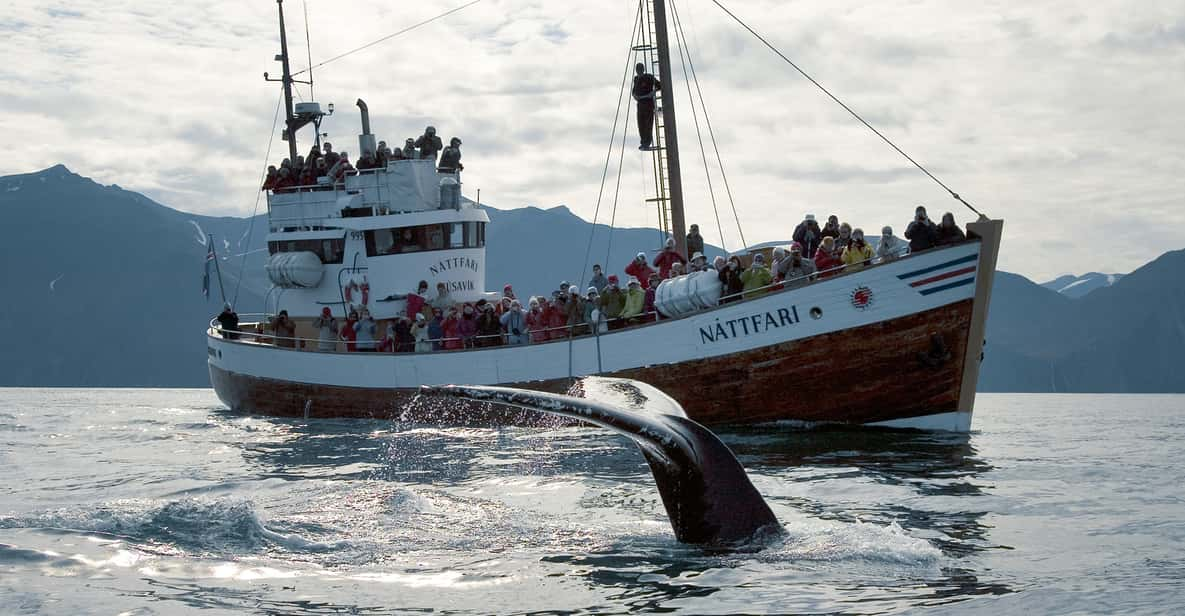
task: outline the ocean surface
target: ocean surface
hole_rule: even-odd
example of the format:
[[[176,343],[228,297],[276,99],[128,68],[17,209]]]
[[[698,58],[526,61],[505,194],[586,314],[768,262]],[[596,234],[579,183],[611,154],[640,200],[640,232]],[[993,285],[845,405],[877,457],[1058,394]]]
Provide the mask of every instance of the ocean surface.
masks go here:
[[[631,441],[594,428],[457,428],[386,421],[310,421],[244,416],[224,410],[210,390],[0,389],[0,614],[405,614],[736,613],[868,614],[1182,614],[1185,606],[1185,396],[981,395],[971,435],[767,427],[722,433],[780,519],[786,534],[738,552],[711,551],[675,543],[647,466]]]

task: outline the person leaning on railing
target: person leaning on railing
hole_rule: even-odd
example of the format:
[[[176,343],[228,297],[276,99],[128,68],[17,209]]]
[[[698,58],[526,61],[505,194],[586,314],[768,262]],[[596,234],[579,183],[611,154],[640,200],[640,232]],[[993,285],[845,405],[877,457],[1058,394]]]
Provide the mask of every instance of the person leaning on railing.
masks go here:
[[[852,242],[845,248],[841,257],[847,271],[856,271],[862,269],[866,266],[871,264],[874,253],[870,244],[865,241],[863,230],[858,228],[852,231]]]
[[[741,274],[742,287],[745,300],[763,295],[768,291],[767,287],[771,284],[773,280],[771,272],[765,266],[764,254],[758,253],[753,256],[753,261],[750,267]]]
[[[718,277],[722,284],[722,292],[721,303],[727,303],[739,300],[741,298],[740,294],[744,288],[744,283],[742,279],[745,270],[741,264],[738,256],[732,254],[727,260],[725,267],[719,271]]]
[[[829,277],[838,273],[842,267],[843,263],[839,256],[835,242],[834,237],[828,236],[824,236],[821,241],[818,249],[815,254],[814,263],[821,278]]]
[[[235,340],[239,339],[239,317],[232,309],[229,303],[224,303],[223,310],[217,317],[223,337],[229,340]]]
[[[521,303],[516,299],[510,301],[510,308],[504,313],[500,319],[500,325],[507,333],[508,344],[513,345],[527,344],[528,330],[527,315],[523,312]]]
[[[323,307],[320,316],[314,319],[312,323],[313,328],[318,331],[318,351],[336,351],[337,343],[339,328],[339,324],[333,316],[329,307]]]
[[[277,316],[270,322],[269,327],[273,332],[275,339],[275,345],[279,347],[290,348],[296,348],[295,329],[295,325],[290,319],[286,310],[281,310]]]
[[[615,274],[608,277],[608,283],[600,295],[600,308],[602,318],[606,320],[610,329],[617,329],[622,325],[619,319],[625,307],[626,295],[621,290],[618,285],[618,278]]]

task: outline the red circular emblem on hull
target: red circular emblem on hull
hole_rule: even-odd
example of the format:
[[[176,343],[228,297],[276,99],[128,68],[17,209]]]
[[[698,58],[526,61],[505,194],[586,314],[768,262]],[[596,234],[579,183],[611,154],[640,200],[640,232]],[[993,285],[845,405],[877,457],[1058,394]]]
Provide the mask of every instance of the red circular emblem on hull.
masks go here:
[[[869,308],[873,303],[873,292],[868,286],[860,286],[852,291],[850,295],[852,304],[855,308],[863,310]]]

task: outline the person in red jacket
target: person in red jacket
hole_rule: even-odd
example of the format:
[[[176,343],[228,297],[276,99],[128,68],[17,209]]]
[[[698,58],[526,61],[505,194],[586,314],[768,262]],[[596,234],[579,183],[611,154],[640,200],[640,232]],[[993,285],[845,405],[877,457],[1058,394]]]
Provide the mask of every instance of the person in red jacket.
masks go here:
[[[348,314],[347,321],[340,331],[340,336],[342,340],[346,342],[346,348],[347,352],[356,352],[356,332],[354,326],[358,320],[358,313],[352,309]]]
[[[456,307],[451,307],[448,312],[442,326],[444,340],[442,349],[449,350],[461,349],[463,345],[461,334],[461,326]]]
[[[547,319],[549,330],[549,338],[554,339],[565,338],[568,334],[567,324],[568,298],[567,293],[561,292],[552,301],[547,315]]]
[[[547,327],[547,319],[538,299],[532,297],[529,303],[530,308],[526,316],[526,324],[530,334],[530,342],[533,343],[545,342],[548,338],[548,332],[545,331]]]
[[[655,271],[648,265],[645,253],[639,252],[631,263],[624,268],[625,273],[637,279],[644,289],[648,288],[650,275]]]
[[[667,238],[665,249],[658,254],[654,260],[653,265],[658,268],[660,280],[664,280],[670,277],[670,272],[672,267],[676,262],[686,266],[688,260],[676,250],[676,243],[674,238]],[[649,282],[643,282],[644,288],[649,288]],[[640,281],[649,279],[647,279],[639,278]]]
[[[834,237],[829,236],[823,236],[821,243],[817,250],[814,259],[814,263],[821,279],[839,274],[843,263],[836,251],[836,245]]]

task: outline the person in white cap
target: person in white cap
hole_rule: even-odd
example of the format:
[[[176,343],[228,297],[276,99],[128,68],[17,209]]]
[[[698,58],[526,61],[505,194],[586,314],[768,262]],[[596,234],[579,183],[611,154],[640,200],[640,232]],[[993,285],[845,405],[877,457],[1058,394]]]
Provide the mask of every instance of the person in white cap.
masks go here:
[[[803,256],[809,259],[813,259],[822,237],[823,233],[815,219],[815,215],[807,213],[803,221],[796,228],[793,234],[793,239],[801,244],[803,249]]]
[[[893,231],[891,226],[884,226],[876,252],[879,262],[887,262],[895,260],[909,253],[909,246],[904,240],[893,235]]]
[[[648,264],[645,253],[639,252],[631,263],[624,268],[625,273],[642,282],[644,289],[647,284],[650,275],[654,270]]]
[[[664,249],[655,257],[653,265],[658,269],[660,279],[666,279],[670,277],[670,273],[672,266],[676,263],[686,266],[687,260],[677,251],[675,238],[668,238]],[[649,285],[643,285],[645,289]]]
[[[429,332],[429,325],[427,319],[421,311],[420,313],[416,313],[415,322],[411,328],[411,333],[415,341],[415,352],[429,352],[433,350],[433,346]]]
[[[696,272],[707,271],[709,268],[707,261],[702,252],[694,252],[689,265],[689,272]]]

